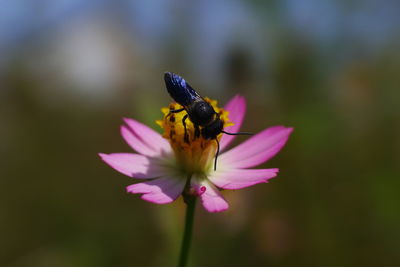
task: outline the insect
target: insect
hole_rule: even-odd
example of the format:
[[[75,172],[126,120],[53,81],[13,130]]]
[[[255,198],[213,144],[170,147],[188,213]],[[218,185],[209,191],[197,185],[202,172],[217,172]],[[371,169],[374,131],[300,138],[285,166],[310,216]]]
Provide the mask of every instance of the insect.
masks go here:
[[[230,133],[223,130],[223,122],[220,118],[219,114],[215,112],[214,108],[197,93],[183,78],[176,74],[167,71],[164,76],[165,83],[169,94],[177,103],[184,107],[180,109],[170,110],[170,113],[176,113],[184,111],[188,113],[182,118],[182,123],[184,127],[184,138],[185,142],[189,143],[189,138],[186,126],[186,121],[189,117],[195,128],[195,138],[202,136],[204,139],[209,140],[214,139],[217,144],[217,149],[214,162],[214,171],[216,170],[218,154],[219,156],[220,146],[217,137],[220,133],[231,135],[251,135],[251,133],[244,132]]]

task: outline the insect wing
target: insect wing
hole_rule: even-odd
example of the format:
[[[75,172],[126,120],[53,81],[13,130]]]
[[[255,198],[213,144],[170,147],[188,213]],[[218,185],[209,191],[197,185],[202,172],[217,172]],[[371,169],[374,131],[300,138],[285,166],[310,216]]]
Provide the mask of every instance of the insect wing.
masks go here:
[[[178,103],[186,107],[188,106],[196,100],[200,98],[201,99],[200,95],[181,77],[180,76],[170,72],[166,72],[164,76],[164,78],[166,85],[168,91],[171,97]]]

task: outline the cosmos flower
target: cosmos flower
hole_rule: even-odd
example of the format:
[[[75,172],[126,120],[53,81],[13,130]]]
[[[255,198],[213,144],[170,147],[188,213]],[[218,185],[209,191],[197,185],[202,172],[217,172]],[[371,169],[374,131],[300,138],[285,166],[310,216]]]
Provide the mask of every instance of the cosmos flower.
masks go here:
[[[266,182],[277,175],[279,169],[275,168],[263,169],[249,169],[265,162],[277,154],[285,144],[293,129],[280,126],[270,127],[251,137],[239,145],[229,150],[224,151],[236,136],[222,134],[218,136],[221,152],[218,158],[217,170],[214,170],[214,159],[217,147],[215,140],[207,140],[202,137],[196,137],[193,124],[187,119],[187,131],[190,141],[184,138],[185,132],[181,121],[186,112],[170,113],[169,109],[178,109],[183,107],[176,103],[172,103],[168,108],[163,108],[164,118],[157,122],[164,130],[163,136],[145,125],[133,119],[124,118],[125,125],[121,126],[121,133],[123,138],[136,153],[125,153],[99,154],[102,160],[120,173],[136,179],[143,179],[144,181],[127,186],[127,193],[140,194],[142,199],[153,203],[164,204],[172,202],[182,195],[194,195],[199,197],[205,209],[210,212],[218,212],[227,210],[229,206],[220,191],[224,189],[239,189]],[[224,130],[231,132],[238,132],[243,121],[246,109],[245,99],[237,94],[224,108],[218,108],[217,102],[206,98],[224,122]]]

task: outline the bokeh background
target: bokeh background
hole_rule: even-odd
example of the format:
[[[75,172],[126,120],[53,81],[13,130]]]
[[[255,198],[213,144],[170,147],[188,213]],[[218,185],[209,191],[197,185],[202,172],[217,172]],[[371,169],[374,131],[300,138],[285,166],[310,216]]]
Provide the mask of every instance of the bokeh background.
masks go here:
[[[222,105],[238,92],[247,98],[249,107],[243,128],[254,133],[273,125],[294,126],[295,130],[287,145],[280,154],[262,167],[280,167],[279,177],[265,185],[224,193],[231,206],[230,211],[211,215],[198,206],[190,266],[400,266],[400,111],[400,2],[396,0],[274,0],[268,1],[214,0],[190,1],[168,0],[129,1],[119,0],[15,0],[0,2],[0,239],[0,265],[10,267],[72,266],[76,267],[121,266],[175,266],[181,238],[185,208],[182,199],[168,205],[150,204],[124,192],[132,180],[116,172],[100,161],[96,153],[129,152],[129,148],[120,137],[119,128],[123,116],[133,117],[159,130],[154,121],[161,116],[160,108],[170,102],[162,77],[164,71],[173,71],[183,76],[203,95],[218,99]]]

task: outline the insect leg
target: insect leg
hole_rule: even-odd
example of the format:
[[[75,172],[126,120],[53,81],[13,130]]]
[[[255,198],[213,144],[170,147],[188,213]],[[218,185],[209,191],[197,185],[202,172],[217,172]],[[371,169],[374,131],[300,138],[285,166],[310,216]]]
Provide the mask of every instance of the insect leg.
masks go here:
[[[174,110],[170,109],[170,110],[166,117],[166,118],[170,117],[173,113],[178,113],[185,110],[184,108],[181,108],[179,109]]]
[[[181,109],[171,110],[170,108],[170,113],[178,113],[185,110],[185,108],[179,108]]]
[[[200,136],[201,131],[200,133],[200,127],[197,125],[195,125],[195,134],[194,139],[201,137]]]
[[[184,127],[184,141],[187,143],[189,143],[189,137],[187,132],[186,123],[187,122],[185,122],[188,117],[188,114],[187,114],[183,117],[182,122],[182,123]]]

